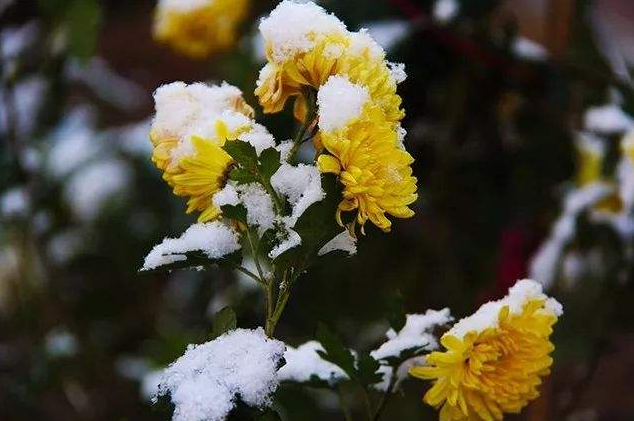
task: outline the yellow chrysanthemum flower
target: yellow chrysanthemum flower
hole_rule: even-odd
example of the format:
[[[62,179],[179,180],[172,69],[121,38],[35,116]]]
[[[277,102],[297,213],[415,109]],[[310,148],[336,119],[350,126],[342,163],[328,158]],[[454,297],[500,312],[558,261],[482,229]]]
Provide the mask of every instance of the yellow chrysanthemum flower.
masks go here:
[[[576,140],[577,158],[577,165],[576,184],[583,187],[601,180],[602,176],[602,172],[605,153],[605,148],[601,140],[588,134],[580,134]]]
[[[410,368],[410,375],[435,382],[423,398],[426,403],[440,409],[440,421],[485,421],[502,420],[505,413],[518,413],[531,401],[539,396],[538,388],[544,376],[548,375],[552,361],[550,354],[555,348],[550,340],[553,326],[562,312],[561,305],[541,292],[541,285],[531,280],[522,280],[511,289],[508,296],[499,301],[486,304],[473,315],[460,321],[440,339],[446,350],[442,352],[433,352],[425,358],[428,366]]]
[[[365,31],[355,32],[348,32],[345,27],[336,17],[329,15],[320,7],[310,3],[306,4],[284,1],[260,25],[266,44],[267,65],[262,69],[255,93],[266,114],[282,111],[288,98],[296,97],[295,116],[301,121],[305,107],[302,89],[308,87],[318,90],[332,74],[345,76],[354,83],[366,86],[373,101],[383,109],[387,120],[396,123],[404,117],[404,111],[400,108],[402,100],[396,93],[398,79],[394,74],[391,63],[386,62],[384,52]]]
[[[181,158],[178,162],[178,169],[172,173],[164,172],[164,178],[172,187],[175,195],[189,198],[187,205],[187,214],[197,211],[201,213],[197,221],[204,222],[217,218],[222,212],[214,206],[212,200],[213,195],[224,187],[229,169],[234,159],[222,149],[226,141],[235,141],[240,134],[246,132],[250,127],[243,127],[230,133],[225,124],[219,120],[219,136],[214,139],[207,139],[192,135],[191,140],[194,150],[193,154]]]
[[[400,218],[412,217],[414,213],[408,206],[417,199],[416,179],[412,174],[411,165],[415,159],[400,145],[397,133],[390,122],[386,120],[384,112],[370,100],[366,88],[354,84],[342,77],[331,77],[318,93],[320,134],[318,139],[328,153],[318,156],[318,167],[322,172],[337,174],[343,186],[343,199],[339,205],[336,217],[341,225],[341,212],[357,211],[355,221],[363,227],[368,220],[384,231],[389,231],[392,223],[385,214]]]
[[[174,194],[188,198],[187,213],[200,212],[199,221],[204,222],[220,216],[220,210],[213,206],[212,196],[225,186],[227,174],[233,160],[222,148],[227,141],[233,141],[241,137],[250,140],[260,148],[275,146],[274,140],[263,127],[258,125],[252,120],[253,110],[245,103],[239,90],[232,86],[225,84],[221,86],[209,86],[202,84],[187,85],[181,82],[175,82],[159,88],[155,93],[156,113],[150,133],[150,138],[154,147],[152,158],[157,167],[163,171],[163,178],[173,189]]]
[[[582,133],[578,136],[576,144],[577,154],[577,163],[576,184],[581,188],[589,186],[595,183],[604,183],[611,186],[615,184],[603,175],[603,170],[605,155],[605,146],[602,140],[591,135]],[[594,210],[599,213],[612,214],[618,214],[623,208],[623,203],[617,189],[613,193],[602,199],[594,205]]]
[[[156,8],[153,32],[155,40],[168,44],[177,51],[194,58],[204,58],[217,51],[224,50],[232,46],[235,42],[237,26],[246,18],[249,0],[160,0]]]

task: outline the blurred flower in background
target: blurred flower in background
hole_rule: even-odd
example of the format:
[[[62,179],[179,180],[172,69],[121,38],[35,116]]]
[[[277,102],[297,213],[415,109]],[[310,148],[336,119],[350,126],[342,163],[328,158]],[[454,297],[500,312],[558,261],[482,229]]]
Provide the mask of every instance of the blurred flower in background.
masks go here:
[[[156,8],[153,32],[157,41],[164,42],[183,54],[195,58],[205,58],[216,52],[225,50],[233,46],[238,37],[236,32],[248,13],[249,0],[160,0]]]

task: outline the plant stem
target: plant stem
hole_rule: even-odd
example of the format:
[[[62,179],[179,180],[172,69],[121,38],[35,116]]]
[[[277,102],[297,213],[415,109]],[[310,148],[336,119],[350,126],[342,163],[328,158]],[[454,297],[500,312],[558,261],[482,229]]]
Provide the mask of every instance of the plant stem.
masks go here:
[[[390,379],[388,386],[380,401],[377,409],[373,418],[373,421],[378,421],[386,405],[389,398],[393,393],[393,390],[396,383],[396,377],[397,379],[396,373],[397,367],[393,367],[393,372]]]
[[[291,291],[291,286],[301,273],[303,269],[297,268],[292,268],[292,275],[289,276],[291,268],[285,268],[281,281],[277,282],[275,276],[270,279],[265,279],[266,301],[266,311],[265,332],[267,336],[273,337],[276,326],[288,302]],[[308,103],[308,109],[305,118],[294,138],[293,145],[289,154],[288,162],[292,162],[301,144],[314,136],[314,132],[311,131],[309,138],[304,138],[307,132],[314,125],[317,112],[316,101],[316,93],[314,89],[306,87],[303,91],[304,98]],[[271,185],[270,181],[260,177],[260,182],[265,188],[272,198],[278,215],[283,217],[285,204],[279,197]],[[275,299],[275,288],[279,285],[276,301]],[[257,258],[256,265],[260,271]],[[253,244],[248,233],[250,244]]]
[[[270,181],[266,180],[261,176],[259,178],[260,184],[264,187],[268,194],[272,197],[273,201],[276,211],[279,215],[282,215],[284,210],[284,202],[280,198],[275,190],[271,185]]]
[[[265,330],[267,336],[271,337],[274,333],[277,324],[285,308],[291,293],[290,288],[292,280],[289,281],[288,276],[288,271],[285,271],[282,281],[279,283],[280,288],[275,306],[273,306],[273,281],[267,291],[267,316]]]
[[[266,287],[266,285],[259,276],[255,274],[247,269],[243,267],[238,265],[234,265],[233,268],[238,271],[246,275],[256,281],[256,282],[264,287]]]
[[[259,260],[259,243],[257,248],[254,244],[249,228],[247,228],[246,233],[249,244],[251,251],[259,276],[261,282],[266,286],[267,282]]]
[[[337,386],[335,390],[338,397],[343,414],[346,421],[352,421],[352,416],[348,407],[346,404],[345,399],[341,386]]]
[[[273,304],[274,298],[274,290],[273,292],[274,284],[274,279],[271,279],[268,284],[266,288],[266,313],[265,332],[267,336],[272,338],[274,333],[275,328],[277,321],[273,319],[274,308]]]
[[[305,138],[304,137],[309,128],[314,124],[317,111],[315,92],[313,88],[305,88],[303,91],[303,95],[308,104],[308,108],[306,116],[293,140],[293,145],[289,153],[289,161],[293,160],[300,146],[306,141],[311,139],[314,135],[313,132],[309,137]]]
[[[362,384],[361,387],[363,391],[364,400],[368,418],[370,421],[374,419],[372,406],[371,404],[369,395],[367,390]]]

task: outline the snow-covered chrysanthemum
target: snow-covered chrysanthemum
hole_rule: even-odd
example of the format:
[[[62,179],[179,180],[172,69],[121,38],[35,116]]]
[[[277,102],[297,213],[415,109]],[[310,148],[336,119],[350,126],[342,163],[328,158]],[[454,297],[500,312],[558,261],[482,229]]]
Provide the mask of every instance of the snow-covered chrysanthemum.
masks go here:
[[[553,326],[562,314],[562,307],[557,301],[543,294],[541,284],[531,280],[517,281],[504,299],[483,305],[475,314],[459,321],[440,340],[446,351],[431,352],[426,358],[427,366],[410,368],[410,374],[419,378],[433,380],[433,385],[423,398],[426,403],[440,409],[440,421],[469,421],[502,420],[505,413],[517,413],[532,400],[539,396],[538,387],[543,376],[548,375],[552,360],[550,353],[555,349],[550,340]]]
[[[306,111],[304,93],[306,88],[317,89],[326,82],[331,75],[344,75],[354,82],[365,86],[373,100],[382,107],[388,119],[394,123],[403,119],[404,113],[400,107],[401,99],[396,92],[397,85],[404,77],[402,66],[389,63],[385,58],[385,52],[372,38],[366,30],[351,33],[336,16],[329,14],[321,7],[311,2],[301,2],[290,0],[283,0],[259,26],[265,43],[267,63],[261,71],[255,92],[265,112],[272,113],[281,111],[289,97],[296,97],[295,114],[298,119],[303,119]]]
[[[384,231],[390,231],[391,222],[386,215],[402,218],[412,217],[414,213],[409,207],[417,198],[416,178],[412,174],[411,165],[415,159],[400,145],[398,134],[386,118],[382,109],[370,100],[367,89],[350,81],[343,76],[333,76],[320,89],[318,95],[320,135],[319,140],[325,151],[318,157],[318,166],[322,172],[336,174],[343,186],[343,197],[338,207],[337,220],[342,225],[341,212],[356,211],[355,222],[363,227],[368,220]]]
[[[182,82],[175,82],[159,87],[154,95],[156,111],[150,134],[150,138],[154,146],[152,160],[163,172],[163,177],[173,189],[175,195],[189,197],[187,212],[201,212],[199,221],[209,221],[219,216],[220,210],[213,205],[212,198],[215,193],[224,187],[228,170],[234,159],[222,149],[226,141],[235,141],[239,136],[253,145],[259,151],[266,147],[275,147],[275,141],[265,128],[252,121],[253,109],[246,104],[239,89],[225,83],[219,86],[210,86],[200,83],[188,85]]]

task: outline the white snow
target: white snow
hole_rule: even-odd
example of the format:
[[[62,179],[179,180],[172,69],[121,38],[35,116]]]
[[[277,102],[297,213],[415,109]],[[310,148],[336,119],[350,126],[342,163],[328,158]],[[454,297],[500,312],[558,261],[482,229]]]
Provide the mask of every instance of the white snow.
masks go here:
[[[149,98],[147,90],[131,80],[124,77],[116,73],[106,60],[101,57],[93,57],[85,63],[78,59],[68,60],[64,70],[67,77],[72,81],[82,83],[92,90],[98,97],[112,105],[126,111],[134,111],[145,105]]]
[[[346,53],[355,56],[360,56],[366,54],[371,58],[377,60],[381,60],[385,58],[385,51],[376,41],[366,28],[363,28],[358,31],[349,33],[350,43]]]
[[[41,167],[42,161],[42,155],[39,149],[29,146],[25,146],[23,150],[21,151],[19,159],[22,166],[25,170],[30,172],[34,172],[38,171]]]
[[[43,78],[39,76],[31,76],[23,79],[16,83],[13,88],[14,106],[13,108],[14,126],[17,136],[24,137],[32,134],[35,130],[38,119],[38,115],[42,108],[48,87],[47,81]],[[7,128],[6,123],[9,116],[4,105],[0,109],[0,134],[5,132]],[[0,88],[0,96],[5,95]]]
[[[142,398],[146,401],[150,401],[156,396],[159,391],[159,386],[162,378],[163,372],[162,370],[154,370],[148,372],[142,377],[140,387],[140,394]]]
[[[240,140],[250,143],[255,149],[258,156],[262,153],[263,150],[270,148],[275,148],[276,145],[274,137],[271,135],[265,127],[259,124],[254,124],[252,129],[246,133],[240,136]]]
[[[545,47],[538,43],[525,37],[519,36],[515,38],[515,39],[512,45],[512,50],[514,54],[518,57],[531,61],[542,61],[548,58],[549,54]]]
[[[286,140],[281,142],[274,148],[279,152],[280,152],[280,159],[282,163],[287,162],[290,156],[290,153],[295,143],[291,140]]]
[[[292,248],[299,246],[301,243],[301,238],[297,232],[289,228],[285,229],[285,230],[278,234],[278,244],[269,252],[269,256],[271,259],[275,259],[283,253]]]
[[[54,358],[71,357],[77,353],[79,346],[76,336],[63,327],[57,327],[49,331],[45,338],[45,342],[44,347],[47,355]]]
[[[240,201],[245,207],[247,211],[247,223],[251,226],[257,226],[260,236],[269,229],[274,227],[276,216],[271,197],[259,183],[249,183],[251,184],[238,185],[237,189],[239,193]]]
[[[156,245],[146,257],[142,270],[148,270],[179,261],[186,261],[186,252],[195,251],[202,251],[209,259],[218,259],[224,256],[240,249],[239,241],[237,232],[231,227],[218,221],[195,224],[191,226],[178,238],[173,239],[165,238],[162,243]]]
[[[542,291],[542,284],[529,279],[525,279],[516,282],[514,286],[509,289],[508,295],[497,301],[489,302],[483,305],[472,315],[464,318],[457,322],[447,333],[461,339],[468,333],[473,331],[480,332],[488,328],[493,328],[498,326],[498,315],[503,307],[508,306],[511,314],[521,314],[524,303],[530,300],[537,299],[546,301],[543,311],[557,317],[563,315],[563,307],[556,300],[545,295]]]
[[[190,142],[191,136],[195,135],[207,139],[213,139],[217,137],[216,128],[216,122],[220,121],[226,124],[230,131],[240,128],[252,126],[253,122],[247,115],[243,114],[236,109],[236,105],[242,101],[242,94],[239,89],[226,83],[210,86],[203,83],[196,83],[188,85],[183,82],[174,82],[158,87],[154,94],[156,114],[152,123],[152,132],[160,138],[176,137],[181,141],[173,152],[173,158],[184,156],[191,154],[193,147]]]
[[[30,200],[27,189],[22,186],[15,186],[4,192],[0,197],[0,215],[9,218],[18,217],[26,215],[30,208]]]
[[[576,220],[580,213],[586,210],[614,192],[613,186],[602,182],[597,182],[569,191],[564,198],[562,213],[553,225],[549,236],[541,246],[531,260],[529,266],[529,275],[543,284],[545,288],[550,288],[558,273],[561,259],[566,248],[575,236],[576,230]]]
[[[617,178],[619,186],[619,195],[626,209],[631,210],[634,206],[634,163],[629,156],[625,156],[619,161],[617,169]],[[626,142],[622,142],[623,148],[632,148],[632,146],[625,146],[627,142],[627,137]]]
[[[415,366],[425,366],[425,360],[424,356],[420,356],[411,358],[405,361],[397,368],[396,379],[393,390],[394,392],[399,389],[401,382],[409,378],[409,369]],[[393,368],[387,365],[381,365],[377,371],[382,375],[382,380],[378,383],[371,385],[376,390],[386,392],[392,378],[393,372]],[[436,348],[430,348],[431,351]]]
[[[232,182],[228,182],[224,188],[214,194],[212,200],[214,207],[220,208],[225,205],[230,205],[234,206],[239,205],[240,201],[236,184]]]
[[[194,155],[195,150],[191,140],[193,136],[198,137],[210,142],[214,142],[223,141],[218,130],[220,124],[225,126],[229,133],[234,133],[240,130],[245,130],[250,128],[253,124],[252,120],[240,113],[232,110],[224,110],[221,114],[207,115],[189,125],[184,134],[180,138],[180,143],[171,151],[171,159],[176,160],[182,157]]]
[[[306,210],[313,204],[324,199],[325,194],[321,186],[321,176],[317,167],[313,165],[299,164],[296,167],[284,162],[271,178],[271,184],[275,191],[287,198],[292,207],[292,211],[290,216],[283,218],[286,225],[291,228],[294,227],[297,221]]]
[[[158,395],[170,395],[175,408],[173,421],[223,421],[233,409],[238,398],[253,407],[262,408],[271,405],[271,395],[278,387],[277,369],[285,350],[285,345],[279,341],[267,338],[262,328],[256,330],[236,329],[206,343],[199,345],[189,345],[184,355],[171,364],[164,372],[159,387]]]
[[[107,129],[101,132],[102,136],[109,141],[115,142],[117,148],[126,154],[134,157],[138,156],[146,160],[148,156],[152,154],[152,144],[148,140],[148,134],[151,128],[151,119],[145,119],[140,121]]]
[[[347,374],[340,368],[334,364],[321,358],[317,351],[325,351],[318,341],[309,341],[295,348],[287,346],[284,356],[286,363],[282,366],[278,372],[279,381],[305,382],[309,381],[313,375],[322,380],[333,384],[340,380],[348,379]]]
[[[349,230],[344,230],[339,234],[332,239],[327,243],[318,251],[318,255],[321,256],[336,250],[340,250],[346,252],[350,255],[356,255],[357,249],[356,243],[357,239],[351,236]]]
[[[388,340],[369,354],[377,360],[384,360],[391,357],[397,357],[404,351],[409,349],[418,348],[424,351],[430,351],[438,348],[438,342],[433,333],[434,328],[450,323],[453,319],[448,308],[439,311],[429,310],[423,314],[407,314],[406,319],[406,324],[397,334],[393,329],[389,329],[386,334]],[[406,360],[397,367],[395,388],[397,388],[400,382],[407,378],[410,367],[424,364],[424,359],[421,355]],[[388,365],[382,365],[379,370],[382,375],[382,381],[373,385],[374,389],[386,391],[392,378],[394,370]]]
[[[388,50],[397,44],[407,36],[410,31],[410,23],[406,20],[386,20],[382,21],[377,21],[368,23],[363,25],[371,36],[383,49]]]
[[[394,79],[397,84],[404,82],[407,78],[407,74],[405,70],[405,63],[400,63],[388,62],[388,66],[391,75]]]
[[[406,318],[406,322],[404,326],[398,333],[391,329],[386,333],[387,341],[378,348],[370,353],[373,358],[380,360],[392,357],[398,357],[403,351],[414,348],[422,348],[426,350],[431,350],[438,346],[436,338],[432,333],[434,328],[451,322],[453,319],[448,308],[441,310],[427,310],[427,312],[422,314],[408,314]]]
[[[617,134],[628,131],[634,127],[634,119],[623,111],[619,106],[612,104],[607,104],[607,105],[589,108],[584,115],[584,125],[587,130],[593,131],[604,134]]]
[[[130,167],[124,161],[112,158],[95,162],[81,168],[73,174],[65,186],[64,191],[64,197],[75,215],[83,221],[92,221],[98,216],[104,205],[114,198],[122,199],[131,182],[132,174]]]
[[[68,113],[62,122],[55,130],[51,140],[52,142],[46,161],[47,172],[54,177],[62,177],[67,175],[99,154],[101,146],[93,127],[94,114],[88,108],[75,108]]]
[[[434,5],[433,9],[432,14],[434,20],[440,23],[446,23],[454,19],[458,15],[460,8],[459,3],[455,0],[437,0]]]
[[[82,251],[85,251],[87,247],[87,243],[84,234],[78,229],[69,229],[58,233],[51,238],[47,244],[46,249],[48,256],[53,262],[61,265],[66,263]]]
[[[261,236],[266,231],[274,227],[276,220],[276,216],[272,199],[266,190],[259,183],[239,184],[232,182],[228,182],[224,188],[216,193],[213,197],[213,204],[217,207],[242,204],[247,211],[247,223],[251,226],[258,227],[258,231]]]
[[[347,31],[345,25],[335,16],[326,12],[323,8],[311,2],[303,2],[288,0],[284,0],[265,18],[260,23],[259,28],[265,41],[270,47],[272,51],[272,57],[275,62],[283,62],[297,53],[306,52],[315,46],[318,39],[325,35],[336,34],[345,35]]]
[[[368,89],[364,86],[351,83],[346,76],[330,76],[326,83],[319,88],[317,102],[319,109],[319,125],[320,129],[329,132],[337,130],[345,127],[352,121],[356,119],[361,115],[364,105],[369,101],[369,94]]]
[[[605,141],[600,137],[593,134],[589,132],[576,132],[575,135],[575,145],[580,151],[589,153],[600,158],[605,155]]]
[[[39,21],[33,20],[21,26],[6,26],[0,33],[0,59],[8,62],[8,60],[17,58],[24,50],[32,45],[36,41],[39,31]]]

